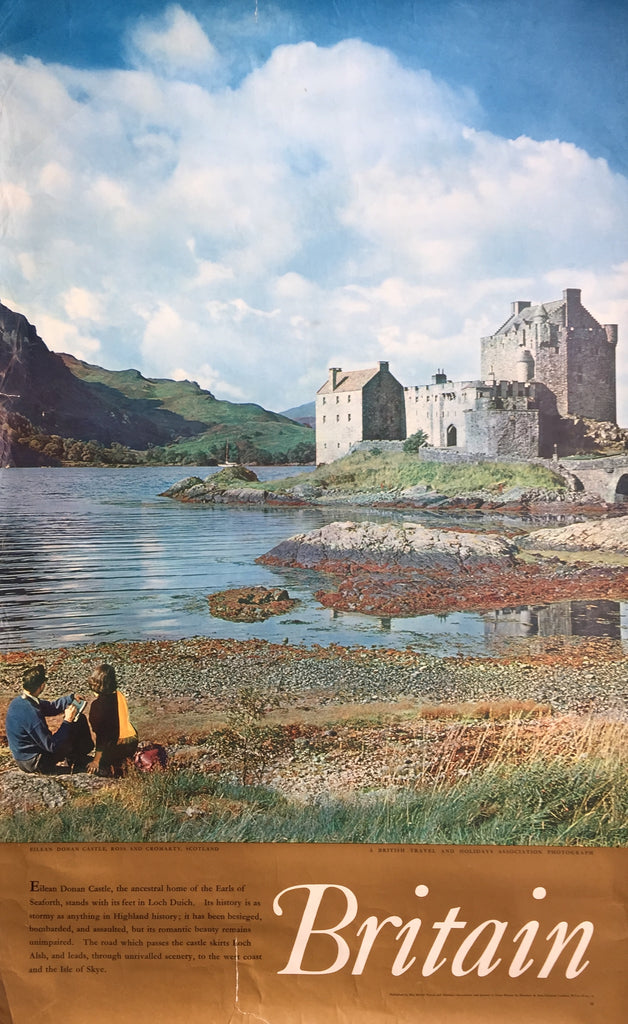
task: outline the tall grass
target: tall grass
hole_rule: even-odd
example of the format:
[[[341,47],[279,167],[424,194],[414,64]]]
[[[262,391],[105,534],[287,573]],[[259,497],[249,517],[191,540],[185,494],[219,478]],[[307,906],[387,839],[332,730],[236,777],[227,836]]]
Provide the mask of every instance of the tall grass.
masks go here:
[[[358,451],[327,465],[318,467],[314,472],[262,485],[267,489],[280,491],[300,483],[313,485],[328,490],[336,489],[351,492],[371,492],[395,490],[422,485],[448,496],[474,491],[485,491],[496,494],[515,486],[531,489],[564,489],[565,483],[562,478],[543,466],[525,463],[476,462],[453,465],[419,459],[416,455],[399,452],[373,454],[368,451]]]
[[[4,842],[243,842],[326,842],[620,846],[628,844],[628,774],[624,765],[592,760],[578,765],[556,761],[550,766],[538,761],[514,768],[496,767],[448,786],[337,797],[322,796],[303,802],[292,801],[264,787],[239,787],[187,773],[176,775],[170,770],[159,777],[128,780],[115,792],[103,793],[98,800],[79,800],[54,812],[13,816],[3,821],[0,834]]]
[[[392,742],[383,744],[377,757],[388,758],[388,784],[368,791],[362,788],[332,796],[322,786],[316,797],[284,796],[271,786],[234,784],[230,775],[174,768],[148,775],[134,774],[96,795],[76,797],[57,810],[0,818],[0,839],[10,842],[166,841],[195,842],[237,841],[324,842],[622,846],[628,844],[628,760],[626,756],[626,726],[621,723],[552,718],[540,720],[513,719],[507,722],[457,723],[445,727],[437,750],[432,742],[404,748],[414,752],[411,777],[400,775],[401,749]],[[434,725],[429,719],[419,721],[416,736]],[[368,746],[363,755],[373,760],[373,748]],[[360,736],[355,735],[353,748],[360,750]]]

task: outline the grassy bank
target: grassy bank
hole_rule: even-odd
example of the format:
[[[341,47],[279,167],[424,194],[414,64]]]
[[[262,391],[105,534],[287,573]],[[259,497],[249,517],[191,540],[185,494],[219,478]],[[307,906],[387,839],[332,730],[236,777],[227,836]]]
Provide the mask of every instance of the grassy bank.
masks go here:
[[[462,781],[444,789],[365,794],[297,802],[263,786],[238,786],[190,772],[170,772],[124,780],[115,791],[104,791],[95,802],[84,798],[55,811],[29,815],[16,815],[1,821],[0,838],[5,842],[237,842],[327,842],[460,844],[625,846],[628,842],[628,773],[623,765],[591,760],[581,764],[535,762],[522,768],[488,770],[480,777]]]
[[[377,452],[375,446],[373,451],[356,452],[327,465],[321,466],[311,473],[262,485],[268,490],[281,491],[299,484],[308,484],[328,490],[340,490],[353,493],[398,490],[420,485],[447,496],[477,491],[498,494],[513,487],[556,490],[566,487],[563,479],[543,466],[526,463],[476,462],[471,463],[447,464],[420,459],[415,455],[399,452]]]
[[[355,719],[348,725],[302,732],[294,745],[295,727],[239,726],[239,736],[247,741],[249,761],[255,762],[255,743],[264,758],[259,772],[249,771],[249,784],[235,781],[241,776],[243,744],[231,743],[232,757],[210,735],[204,745],[223,763],[204,764],[199,747],[187,759],[173,760],[167,771],[146,775],[135,773],[97,794],[79,796],[54,811],[2,816],[0,838],[9,842],[168,841],[198,842],[239,841],[325,842],[620,846],[628,844],[628,761],[626,757],[626,726],[621,723],[533,714],[494,720],[489,707],[482,720],[453,719],[434,708],[410,728],[391,723],[376,733],[372,723]],[[385,769],[377,785],[360,778],[359,766],[373,763],[375,750]],[[301,791],[296,779],[312,767],[323,776],[316,791]],[[324,771],[333,764],[342,771],[343,787],[330,788]]]

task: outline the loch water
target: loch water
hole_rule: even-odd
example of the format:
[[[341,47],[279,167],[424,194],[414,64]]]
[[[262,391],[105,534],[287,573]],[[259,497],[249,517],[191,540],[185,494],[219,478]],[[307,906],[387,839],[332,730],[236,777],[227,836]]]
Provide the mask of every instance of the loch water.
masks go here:
[[[373,510],[354,508],[279,508],[183,504],[158,495],[185,475],[209,476],[211,468],[147,467],[109,469],[87,468],[0,469],[0,651],[25,650],[92,642],[177,638],[199,635],[235,639],[256,638],[307,645],[331,643],[399,648],[410,646],[435,654],[491,654],[502,646],[562,632],[564,636],[600,635],[628,641],[628,608],[613,602],[566,602],[549,607],[503,609],[488,616],[469,614],[384,618],[331,611],[320,606],[313,593],[331,582],[315,572],[259,566],[254,560],[287,536],[317,528],[334,519],[373,519]],[[207,596],[220,589],[257,584],[286,587],[299,602],[292,612],[257,624],[231,623],[210,616]],[[304,471],[299,467],[255,468],[262,481]],[[434,513],[410,513],[410,519],[436,526]],[[378,513],[379,520],[397,518],[395,513]],[[466,520],[447,514],[448,524]]]

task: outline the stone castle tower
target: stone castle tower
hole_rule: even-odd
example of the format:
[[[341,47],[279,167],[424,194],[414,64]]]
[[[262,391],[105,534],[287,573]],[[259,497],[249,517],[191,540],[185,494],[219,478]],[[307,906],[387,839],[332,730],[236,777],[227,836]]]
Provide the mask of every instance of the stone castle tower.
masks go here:
[[[551,416],[578,416],[600,421],[616,422],[616,386],[615,353],[617,341],[617,325],[600,325],[582,304],[580,289],[565,289],[562,299],[534,306],[528,301],[513,301],[511,315],[495,334],[481,339],[481,377],[485,380],[534,382],[536,399],[541,413]]]

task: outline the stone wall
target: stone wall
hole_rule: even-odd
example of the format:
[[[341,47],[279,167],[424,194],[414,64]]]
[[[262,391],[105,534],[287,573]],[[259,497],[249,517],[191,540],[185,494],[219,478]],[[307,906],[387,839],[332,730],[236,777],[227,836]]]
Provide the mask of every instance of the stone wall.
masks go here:
[[[320,395],[316,399],[316,464],[331,462],[347,454],[352,444],[363,438],[363,395],[361,390],[356,390]]]
[[[351,445],[351,452],[356,451],[367,451],[378,450],[384,452],[398,452],[403,451],[404,440],[371,439],[359,441]]]
[[[362,439],[382,439],[397,440],[406,438],[406,420],[403,387],[389,371],[385,363],[379,373],[366,383],[363,390],[363,404]]]
[[[467,424],[467,450],[477,455],[489,455],[499,458],[509,459],[514,458],[533,458],[539,454],[539,414],[537,410],[519,411],[477,409],[466,412]]]
[[[421,430],[426,434],[429,444],[439,447],[466,447],[466,425],[465,412],[471,405],[475,397],[475,392],[472,382],[457,382],[446,381],[428,385],[405,388],[406,427],[409,436]],[[468,388],[473,389],[468,393]]]
[[[454,383],[447,381],[425,386],[405,389],[406,419],[409,435],[419,430],[424,430],[429,444],[439,448],[463,448],[475,454],[532,457],[539,455],[539,416],[535,407],[534,386],[521,382],[504,380],[493,384],[480,381]]]

